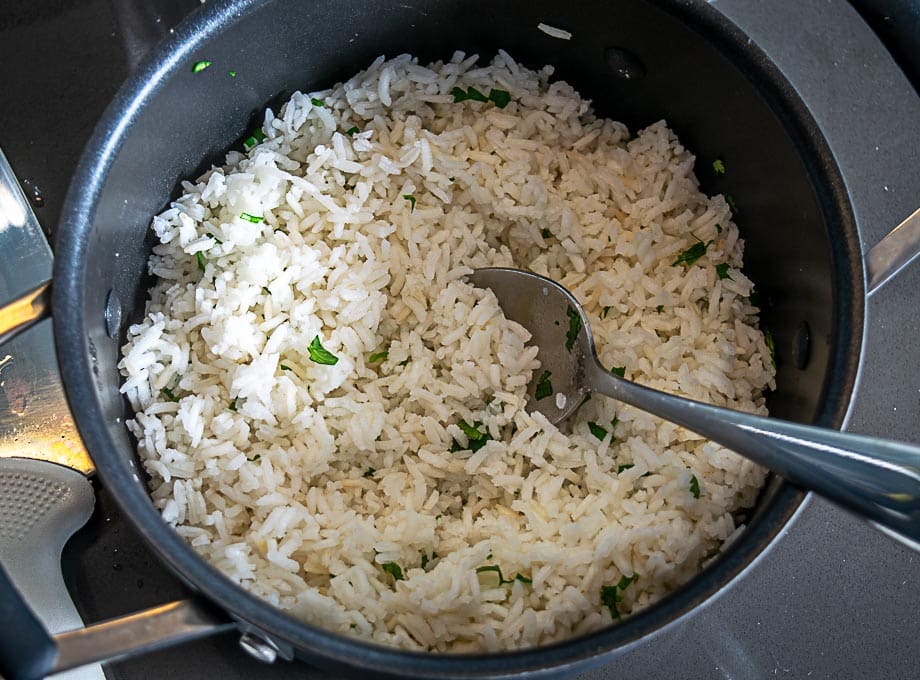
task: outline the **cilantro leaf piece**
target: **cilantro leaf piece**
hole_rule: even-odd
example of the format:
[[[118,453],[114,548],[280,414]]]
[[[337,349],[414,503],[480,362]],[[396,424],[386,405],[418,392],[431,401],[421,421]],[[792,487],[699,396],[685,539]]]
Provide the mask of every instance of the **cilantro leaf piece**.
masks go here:
[[[581,330],[582,324],[579,314],[570,306],[568,306],[566,313],[569,319],[569,327],[566,334],[566,340],[565,347],[570,353]]]
[[[195,254],[197,265],[200,271],[205,272],[205,261],[202,252],[198,250]]]
[[[617,604],[623,599],[618,592],[616,585],[610,586],[605,585],[601,587],[600,594],[600,602],[602,606],[606,606],[610,612],[611,616],[614,620],[618,620],[620,618],[620,614],[617,608]]]
[[[212,61],[206,60],[201,60],[194,63],[192,67],[192,72],[196,74],[203,71],[212,65]]]
[[[602,442],[607,435],[609,431],[594,422],[588,422],[588,427],[592,435]]]
[[[316,106],[317,107],[321,107],[325,106],[325,105],[324,101],[316,98],[311,98],[310,100],[312,105]]]
[[[257,216],[246,212],[240,213],[240,218],[255,224],[262,222],[265,218],[262,216]]]
[[[677,266],[683,263],[688,266],[692,265],[704,255],[713,240],[707,242],[699,241],[681,252],[671,266]]]
[[[402,570],[400,566],[394,562],[387,562],[380,565],[384,572],[391,575],[395,581],[404,580],[404,576]]]
[[[280,364],[279,367],[281,370],[286,371],[292,371],[292,368],[284,364]]]
[[[376,363],[381,362],[388,358],[388,351],[379,352],[373,353],[368,357],[368,363]]]
[[[700,498],[700,489],[699,482],[696,476],[694,474],[691,478],[689,488],[692,495],[696,498]]]
[[[609,312],[610,308],[610,306],[604,306],[602,310],[601,318],[604,319],[606,318]]]
[[[474,87],[470,86],[467,90],[467,98],[474,101],[484,102],[488,102],[489,98],[481,92]]]
[[[630,463],[626,464],[620,464],[617,469],[617,473],[619,474],[625,471],[634,467],[634,463]]]
[[[314,362],[323,365],[334,365],[338,362],[339,358],[324,348],[321,344],[319,336],[317,334],[308,347],[309,358]]]
[[[511,100],[511,96],[508,91],[497,89],[491,89],[488,98],[491,101],[495,104],[497,108],[502,109],[506,107]]]
[[[551,237],[552,237],[552,232],[547,228],[542,228],[540,233],[541,233],[542,238],[547,239]]]
[[[365,478],[372,478],[376,471],[373,467],[368,467],[366,471],[361,475]]]
[[[352,136],[355,134],[360,132],[360,129],[356,126],[354,126],[346,130],[344,134],[348,136]]]
[[[553,389],[550,381],[551,371],[544,371],[538,379],[535,390],[535,399],[539,401],[553,394]]]
[[[720,175],[724,175],[726,172],[726,167],[724,163],[721,159],[715,159],[712,164],[712,168],[715,174]]]
[[[416,204],[416,200],[415,195],[407,194],[402,196],[406,200],[410,201],[410,212],[414,211]]]
[[[658,305],[656,308],[657,313],[662,313],[664,308],[664,305]]]
[[[634,573],[633,575],[628,577],[623,575],[617,584],[617,586],[621,591],[624,590],[638,579],[638,574]]]
[[[514,580],[516,580],[526,584],[532,584],[532,579],[523,575],[519,573],[517,573],[514,578]]]
[[[776,350],[774,338],[771,329],[764,329],[764,341],[770,353],[771,360],[771,364],[775,372],[777,367],[776,358]]]
[[[730,266],[728,263],[721,263],[717,264],[715,268],[718,279],[723,280],[731,277],[729,275]]]
[[[165,397],[171,401],[176,403],[180,401],[179,397],[174,394],[174,392],[167,387],[163,387],[161,392]]]
[[[249,462],[258,462],[261,458],[261,454],[257,454],[251,458],[246,457]]]
[[[468,441],[468,445],[467,449],[475,453],[482,448],[492,437],[487,433],[482,432],[477,428],[483,424],[477,421],[474,425],[470,425],[463,420],[459,420],[458,426],[464,433],[467,437]],[[454,440],[454,445],[460,447],[460,444]],[[462,447],[456,450],[467,450]],[[453,445],[451,450],[453,451]]]
[[[234,412],[237,412],[238,402],[238,398],[234,398],[228,405],[228,409]]]
[[[621,367],[611,367],[610,372],[620,377],[625,377],[625,373],[626,367],[625,366]]]

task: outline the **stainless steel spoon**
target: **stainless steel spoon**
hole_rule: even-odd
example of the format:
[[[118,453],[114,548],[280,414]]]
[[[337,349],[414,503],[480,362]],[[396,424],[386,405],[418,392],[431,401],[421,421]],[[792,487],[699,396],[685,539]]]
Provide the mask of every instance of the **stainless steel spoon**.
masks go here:
[[[530,272],[507,268],[478,269],[467,278],[475,286],[492,289],[507,318],[524,326],[533,336],[532,342],[540,348],[541,376],[547,371],[553,394],[536,400],[537,373],[529,386],[529,405],[556,424],[571,415],[589,392],[598,392],[666,419],[702,435],[774,471],[786,478],[868,518],[876,527],[920,552],[920,447],[907,444],[779,420],[721,408],[647,388],[613,374],[599,363],[588,321],[580,304],[566,289],[551,280]]]

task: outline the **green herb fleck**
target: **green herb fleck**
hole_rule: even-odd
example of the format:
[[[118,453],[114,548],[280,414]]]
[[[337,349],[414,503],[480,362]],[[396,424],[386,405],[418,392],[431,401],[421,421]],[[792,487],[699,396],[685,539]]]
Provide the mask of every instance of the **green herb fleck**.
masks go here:
[[[726,168],[724,163],[721,159],[717,159],[712,163],[712,167],[715,174],[720,175],[724,175],[726,172]]]
[[[638,579],[638,574],[634,573],[632,576],[628,577],[624,575],[617,584],[617,586],[621,591],[624,590]]]
[[[620,464],[617,469],[617,473],[619,474],[625,471],[634,467],[634,463],[630,463],[626,464]]]
[[[257,453],[254,457],[250,458],[246,457],[249,462],[257,462],[261,459],[261,455]]]
[[[553,394],[553,389],[550,381],[551,371],[544,371],[538,379],[535,389],[535,399],[539,401]]]
[[[398,363],[399,366],[405,366],[409,363],[410,359],[408,358]]]
[[[354,126],[345,131],[346,136],[352,136],[355,134],[360,132],[360,129],[356,126]]]
[[[525,584],[532,584],[532,579],[523,575],[519,573],[517,573],[513,579],[521,582]]]
[[[280,369],[286,371],[292,371],[292,368],[284,364],[280,364]]]
[[[444,516],[441,514],[437,514],[435,518],[436,521],[441,519]]]
[[[416,204],[416,200],[415,195],[407,194],[402,197],[410,202],[410,212],[414,211]]]
[[[486,566],[479,567],[474,571],[477,573],[496,572],[499,577],[499,584],[505,583],[501,569],[498,565],[488,565]]]
[[[253,147],[257,144],[265,140],[265,135],[261,128],[256,128],[251,135],[244,139],[243,144],[247,149]]]
[[[622,367],[614,367],[610,369],[610,372],[620,377],[625,377],[625,373],[626,367],[624,366]]]
[[[325,106],[324,101],[316,98],[311,98],[310,100],[312,105],[316,106],[317,107],[321,107]]]
[[[454,87],[451,91],[451,93],[454,97],[454,103],[457,103],[468,100],[483,102],[488,102],[489,98],[474,87],[470,86],[466,91],[459,87]]]
[[[205,271],[205,261],[202,253],[203,252],[199,251],[195,253],[198,268],[203,272]]]
[[[437,558],[437,554],[433,552],[430,558],[426,553],[422,552],[421,555],[421,568],[426,569],[429,562]]]
[[[242,212],[239,217],[252,223],[259,223],[263,221],[264,217],[260,216],[256,216],[246,212]]]
[[[736,203],[732,195],[726,193],[725,199],[728,204],[733,215],[737,215],[738,212]]]
[[[775,372],[777,366],[776,361],[776,350],[774,338],[771,329],[764,329],[764,341],[770,353],[771,360],[771,364]]]
[[[235,78],[237,74],[238,73],[234,70],[230,70],[232,71],[229,71],[229,76]]]
[[[376,363],[381,362],[388,358],[388,351],[383,351],[370,354],[368,359],[368,363]]]
[[[404,580],[403,572],[400,566],[394,562],[387,562],[381,564],[382,570],[393,577],[395,581]]]
[[[582,322],[578,313],[570,306],[568,306],[566,313],[569,319],[569,327],[566,336],[566,340],[565,347],[570,353],[572,349],[581,329]]]
[[[234,398],[228,405],[228,409],[234,412],[237,412],[238,406],[238,398]]]
[[[610,612],[611,616],[615,621],[621,618],[617,608],[617,604],[622,600],[622,596],[618,592],[616,585],[610,586],[601,586],[600,595],[600,602],[602,606],[606,606]]]
[[[696,498],[700,498],[700,489],[699,482],[696,476],[694,474],[691,478],[689,488],[692,495]]]
[[[372,467],[368,467],[366,471],[361,475],[365,478],[370,478],[375,474],[376,470]]]
[[[173,402],[179,402],[179,397],[176,396],[173,391],[166,387],[165,387],[160,391],[166,398]]]
[[[203,71],[212,65],[212,61],[206,60],[201,60],[194,63],[192,67],[192,72],[196,74]]]
[[[464,433],[467,437],[468,441],[468,449],[474,453],[481,449],[492,437],[487,433],[483,433],[478,428],[483,424],[477,421],[474,425],[470,425],[461,419],[457,425]],[[454,443],[459,445],[455,439]],[[465,450],[461,448],[460,450]]]
[[[601,318],[604,319],[606,318],[609,312],[611,307],[609,306],[604,306],[602,311]]]
[[[455,181],[455,177],[450,177],[448,178],[450,182],[454,182]]]
[[[662,313],[664,309],[664,305],[658,305],[656,308],[657,313]]]
[[[680,253],[671,266],[677,266],[682,263],[691,266],[705,254],[712,240],[707,242],[699,241]]]
[[[495,104],[497,108],[502,109],[506,107],[510,103],[511,97],[510,93],[508,91],[497,89],[491,89],[488,98],[491,101]]]
[[[268,287],[262,287],[262,292],[266,294],[267,295],[271,295],[271,292]]]
[[[721,234],[723,232],[723,228],[720,223],[719,225],[718,223],[714,226],[716,226],[716,229],[717,233]]]
[[[730,266],[728,263],[721,263],[716,265],[715,269],[718,277],[718,279],[722,280],[730,278],[729,274]]]
[[[309,358],[316,363],[324,365],[334,365],[338,362],[339,358],[324,348],[321,344],[319,336],[317,334],[308,347]]]
[[[609,431],[594,422],[588,422],[588,427],[592,435],[602,442],[607,435]]]
[[[542,238],[547,239],[552,237],[552,232],[547,228],[542,228],[540,232],[542,237]]]

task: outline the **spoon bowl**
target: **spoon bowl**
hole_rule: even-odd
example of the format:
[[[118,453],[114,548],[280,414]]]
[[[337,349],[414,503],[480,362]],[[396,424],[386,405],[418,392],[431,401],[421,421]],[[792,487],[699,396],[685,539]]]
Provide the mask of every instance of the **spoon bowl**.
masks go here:
[[[634,383],[605,369],[599,362],[588,320],[578,300],[560,284],[534,273],[510,268],[487,268],[475,270],[467,279],[475,286],[492,289],[506,317],[530,331],[541,365],[528,388],[528,407],[541,413],[554,423],[559,423],[575,412],[590,392],[597,392],[666,419],[702,435],[770,469],[797,485],[811,490],[869,519],[877,528],[920,551],[920,447],[740,412],[676,396]]]

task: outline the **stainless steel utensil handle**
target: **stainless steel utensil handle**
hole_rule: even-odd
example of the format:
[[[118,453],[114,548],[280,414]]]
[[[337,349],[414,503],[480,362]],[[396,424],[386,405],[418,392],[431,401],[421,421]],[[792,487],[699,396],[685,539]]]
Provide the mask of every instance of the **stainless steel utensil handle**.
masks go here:
[[[877,243],[868,253],[865,260],[867,283],[867,295],[872,295],[890,279],[920,254],[920,207],[909,216]]]
[[[901,537],[911,547],[920,550],[920,447],[738,412],[675,396],[623,380],[603,369],[596,363],[586,368],[586,378],[591,389],[681,425],[730,449],[743,451],[746,457],[777,472],[793,483],[808,488],[845,507],[852,509]]]

